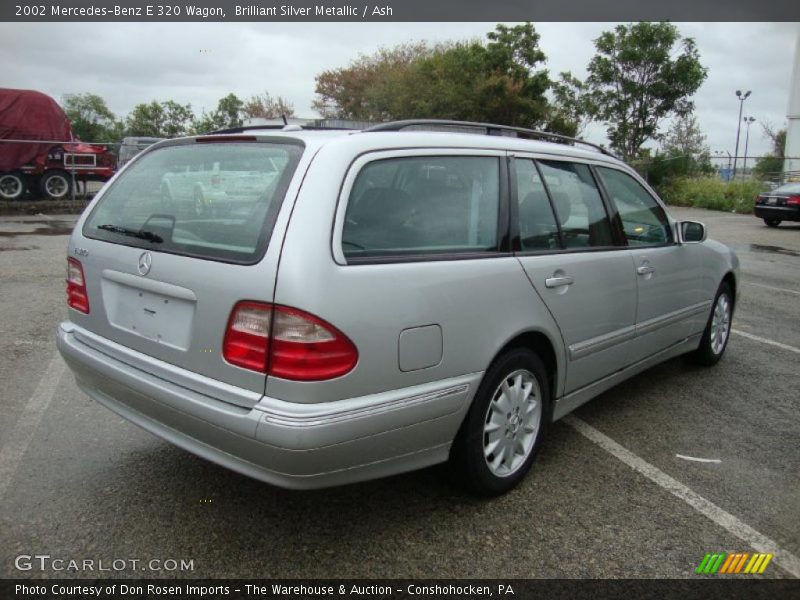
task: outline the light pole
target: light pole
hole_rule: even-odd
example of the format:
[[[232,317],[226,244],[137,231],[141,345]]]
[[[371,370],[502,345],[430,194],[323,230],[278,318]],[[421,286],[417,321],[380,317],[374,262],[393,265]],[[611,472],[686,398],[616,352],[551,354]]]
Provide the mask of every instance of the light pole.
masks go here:
[[[749,139],[749,133],[750,125],[756,120],[751,116],[747,117],[745,116],[743,120],[746,125],[746,137],[744,154],[742,172],[742,179],[744,182],[746,171],[747,155],[748,151]]]
[[[736,90],[736,95],[740,102],[739,114],[738,119],[737,128],[736,145],[734,159],[732,179],[735,179],[736,173],[740,136],[740,132],[742,119],[743,102],[750,96],[751,92],[750,90],[742,94],[741,90]]]

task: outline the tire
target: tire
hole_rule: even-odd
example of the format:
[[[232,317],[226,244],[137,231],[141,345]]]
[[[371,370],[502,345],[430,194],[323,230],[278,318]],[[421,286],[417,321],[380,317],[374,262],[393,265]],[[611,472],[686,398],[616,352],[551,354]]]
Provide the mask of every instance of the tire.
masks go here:
[[[780,225],[781,221],[780,219],[764,219],[765,224],[769,227],[774,228],[778,227]]]
[[[698,348],[688,355],[690,362],[704,366],[712,366],[718,363],[725,351],[730,335],[734,307],[732,291],[728,283],[722,281],[715,297],[709,317]]]
[[[24,178],[22,174],[15,172],[8,172],[4,173],[0,173],[0,197],[4,200],[18,200],[24,195],[26,187]]]
[[[532,465],[549,420],[550,391],[546,369],[540,358],[529,349],[517,348],[499,357],[486,372],[454,443],[451,461],[468,489],[481,496],[495,496],[508,492],[522,480]],[[526,387],[531,391],[524,397]],[[529,413],[528,422],[523,416]],[[515,396],[517,389],[522,395]]]
[[[61,200],[69,197],[72,189],[72,179],[69,174],[64,171],[56,170],[47,171],[41,178],[40,187],[42,195],[52,200]]]

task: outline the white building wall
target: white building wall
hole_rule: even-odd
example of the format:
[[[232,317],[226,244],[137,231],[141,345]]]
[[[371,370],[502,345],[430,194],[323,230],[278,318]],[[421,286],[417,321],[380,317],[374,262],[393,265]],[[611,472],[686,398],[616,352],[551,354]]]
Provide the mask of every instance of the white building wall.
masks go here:
[[[785,150],[785,156],[795,158],[787,158],[784,162],[784,171],[789,171],[800,172],[800,32],[798,34],[795,51],[789,98],[789,103],[787,113],[788,124],[786,145]]]

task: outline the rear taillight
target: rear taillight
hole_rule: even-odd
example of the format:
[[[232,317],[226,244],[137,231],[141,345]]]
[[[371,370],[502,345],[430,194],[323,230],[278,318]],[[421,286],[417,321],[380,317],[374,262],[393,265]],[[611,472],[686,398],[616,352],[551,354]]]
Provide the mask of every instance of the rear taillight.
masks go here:
[[[754,198],[754,203],[756,204],[760,204],[761,202],[761,197],[758,195],[757,194]]]
[[[309,313],[289,307],[252,302],[240,302],[234,308],[230,317],[223,345],[223,357],[232,364],[285,379],[304,381],[321,381],[341,376],[352,370],[358,359],[357,349],[345,335],[328,323]]]
[[[283,306],[275,306],[273,312],[273,321],[269,370],[269,374],[286,379],[308,381],[327,380],[343,375],[352,370],[358,359],[358,353],[353,343],[342,333],[326,322],[306,312]]]
[[[271,305],[253,302],[239,302],[233,309],[228,324],[223,344],[223,356],[229,363],[248,369],[263,372],[267,371],[268,343],[271,315]]]
[[[788,206],[800,206],[800,196],[792,196],[788,198],[787,197],[786,204]]]
[[[68,305],[72,308],[86,314],[90,312],[89,302],[82,265],[78,260],[69,257],[67,267],[67,286],[66,288]]]

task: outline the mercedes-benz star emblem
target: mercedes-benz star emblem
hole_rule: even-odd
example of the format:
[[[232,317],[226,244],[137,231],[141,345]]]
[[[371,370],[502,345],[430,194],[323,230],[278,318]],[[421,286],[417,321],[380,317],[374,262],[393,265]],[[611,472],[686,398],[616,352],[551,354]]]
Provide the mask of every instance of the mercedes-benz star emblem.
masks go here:
[[[138,271],[141,276],[147,275],[151,267],[152,263],[152,255],[148,252],[143,252],[140,256],[138,262]]]

